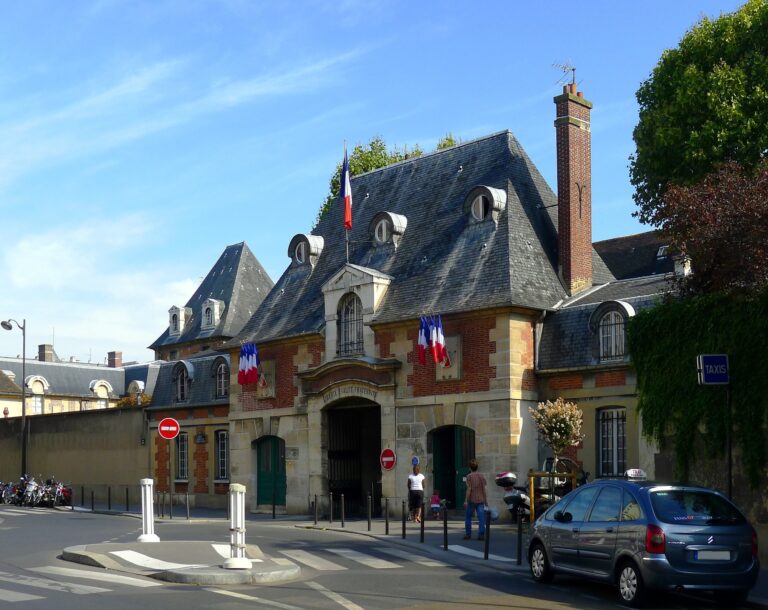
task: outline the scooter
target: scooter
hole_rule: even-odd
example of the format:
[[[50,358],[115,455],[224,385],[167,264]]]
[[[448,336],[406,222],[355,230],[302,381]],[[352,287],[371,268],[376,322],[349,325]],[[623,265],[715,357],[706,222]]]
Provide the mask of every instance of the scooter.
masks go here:
[[[527,488],[524,486],[516,486],[517,478],[516,473],[509,471],[496,474],[495,481],[496,485],[503,488],[505,493],[503,497],[503,501],[506,505],[511,515],[512,522],[516,523],[518,519],[530,519],[530,497],[526,494]]]

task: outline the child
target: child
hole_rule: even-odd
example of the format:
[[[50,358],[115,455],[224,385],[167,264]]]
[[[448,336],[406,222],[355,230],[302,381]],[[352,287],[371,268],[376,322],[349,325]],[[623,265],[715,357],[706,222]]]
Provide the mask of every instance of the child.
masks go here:
[[[441,508],[441,501],[438,489],[434,489],[430,501],[432,517],[436,520],[439,519]]]

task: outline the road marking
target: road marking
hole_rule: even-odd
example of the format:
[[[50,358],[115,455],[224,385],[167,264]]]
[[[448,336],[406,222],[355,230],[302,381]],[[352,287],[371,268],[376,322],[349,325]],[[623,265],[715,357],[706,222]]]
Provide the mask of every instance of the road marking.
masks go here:
[[[311,581],[307,581],[307,585],[329,598],[348,610],[364,610],[362,607],[345,598],[339,594],[329,590],[318,583]]]
[[[484,552],[472,549],[459,545],[449,545],[448,550],[461,554],[473,557],[484,558]],[[489,559],[496,561],[505,562],[512,562],[513,559],[491,554],[489,554]]]
[[[227,559],[231,557],[231,544],[210,543],[215,552],[223,558]],[[258,558],[247,558],[253,563],[259,563],[264,561]]]
[[[302,550],[279,551],[290,558],[318,571],[323,571],[346,570],[347,568],[318,556]]]
[[[109,573],[97,572],[54,566],[41,566],[43,567],[31,568],[31,570],[39,573],[94,580],[121,584],[138,587],[147,587],[162,586],[162,583]]]
[[[40,588],[62,592],[66,592],[85,595],[95,593],[100,593],[109,592],[112,590],[103,588],[71,583],[61,582],[9,573],[4,572],[0,572],[0,581],[7,581],[19,585]]]
[[[199,564],[181,564],[159,560],[131,550],[123,551],[111,551],[110,553],[123,559],[128,562],[138,566],[150,569],[164,570],[205,567]]]
[[[44,599],[44,597],[22,593],[10,590],[0,589],[0,600],[6,602],[11,602],[28,601],[36,599]]]
[[[333,553],[375,569],[387,569],[400,568],[401,566],[392,562],[374,557],[351,549],[346,548],[334,549],[328,548],[324,550]]]
[[[428,567],[448,567],[448,564],[439,561],[421,557],[400,549],[384,548],[378,548],[377,550],[385,554],[409,561]]]
[[[257,597],[231,591],[212,588],[204,588],[204,590],[214,593],[240,599],[257,602],[264,605],[280,608],[286,610],[303,610],[296,606],[289,605]]]
[[[36,510],[32,508],[27,510],[19,509],[12,509],[4,509],[1,513],[11,516],[26,516],[33,515],[37,516],[54,514],[46,510]]]

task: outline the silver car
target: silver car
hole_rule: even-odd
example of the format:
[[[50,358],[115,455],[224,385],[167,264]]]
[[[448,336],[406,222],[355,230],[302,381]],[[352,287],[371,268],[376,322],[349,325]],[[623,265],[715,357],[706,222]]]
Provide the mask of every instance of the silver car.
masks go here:
[[[557,573],[578,575],[617,584],[622,603],[634,606],[641,606],[649,589],[680,591],[685,590],[712,591],[716,597],[729,602],[745,601],[759,574],[757,535],[740,511],[723,495],[706,487],[625,480],[599,480],[576,489],[544,513],[533,525],[528,554],[532,577],[539,582],[549,581]]]

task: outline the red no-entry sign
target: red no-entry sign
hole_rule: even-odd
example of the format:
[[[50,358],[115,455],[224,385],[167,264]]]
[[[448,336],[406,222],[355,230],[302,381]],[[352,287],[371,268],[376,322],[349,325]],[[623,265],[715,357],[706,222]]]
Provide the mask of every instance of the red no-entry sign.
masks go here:
[[[396,464],[396,453],[391,449],[387,448],[381,451],[380,460],[381,465],[384,470],[392,470]]]
[[[161,437],[168,440],[172,440],[178,436],[180,429],[178,421],[172,418],[163,418],[158,425],[158,432]]]

